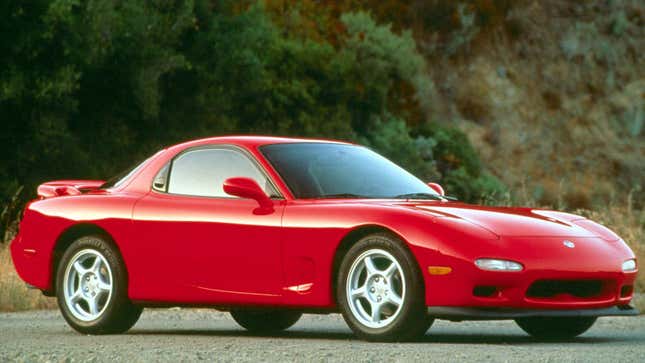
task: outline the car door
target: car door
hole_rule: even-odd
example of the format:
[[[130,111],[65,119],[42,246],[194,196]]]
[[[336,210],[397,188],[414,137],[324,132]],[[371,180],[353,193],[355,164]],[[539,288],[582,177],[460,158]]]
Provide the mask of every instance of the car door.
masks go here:
[[[134,299],[156,301],[198,303],[271,303],[279,299],[282,283],[281,246],[281,218],[284,204],[272,183],[254,159],[241,149],[229,146],[210,146],[190,149],[180,153],[158,172],[152,190],[135,205],[133,216],[139,249],[139,266],[131,267],[131,284],[136,284]],[[223,182],[229,177],[248,177],[254,179],[272,198],[275,207],[268,213],[253,213],[259,206],[255,200],[236,198],[223,192]]]

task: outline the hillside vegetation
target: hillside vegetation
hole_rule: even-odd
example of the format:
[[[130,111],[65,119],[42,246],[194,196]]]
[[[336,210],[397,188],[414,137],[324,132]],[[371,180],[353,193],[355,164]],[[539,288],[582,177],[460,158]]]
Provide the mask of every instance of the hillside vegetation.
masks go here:
[[[644,3],[637,1],[533,1],[509,10],[504,24],[473,40],[471,48],[455,61],[438,60],[434,80],[445,89],[443,104],[454,105],[444,118],[459,119],[460,128],[466,131],[488,168],[512,189],[525,188],[538,203],[563,208],[600,208],[613,199],[623,202],[631,192],[637,208],[642,208],[644,199],[641,187],[645,185],[645,134],[643,129],[645,118],[645,48]]]

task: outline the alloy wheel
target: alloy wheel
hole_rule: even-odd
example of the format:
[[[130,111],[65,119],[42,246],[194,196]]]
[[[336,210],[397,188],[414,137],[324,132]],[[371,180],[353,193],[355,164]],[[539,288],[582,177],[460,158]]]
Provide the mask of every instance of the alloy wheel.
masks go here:
[[[64,275],[64,284],[63,289],[65,302],[69,310],[75,318],[86,322],[95,320],[102,315],[109,303],[112,296],[113,286],[113,277],[111,269],[105,257],[97,251],[92,249],[84,249],[75,254],[70,260],[66,268]]]
[[[347,300],[352,314],[362,325],[371,328],[382,328],[388,326],[399,314],[404,303],[406,285],[403,271],[398,261],[389,253],[380,249],[370,249],[361,254],[352,264],[347,278],[346,291]]]

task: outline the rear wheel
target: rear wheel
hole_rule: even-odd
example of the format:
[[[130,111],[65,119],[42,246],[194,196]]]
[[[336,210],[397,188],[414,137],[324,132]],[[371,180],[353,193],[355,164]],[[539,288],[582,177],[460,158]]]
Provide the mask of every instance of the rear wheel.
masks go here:
[[[387,234],[374,234],[365,237],[352,246],[344,257],[339,269],[337,285],[337,300],[344,319],[357,336],[363,339],[373,341],[402,341],[416,338],[424,334],[433,321],[426,315],[423,281],[414,258],[399,240]]]
[[[516,323],[526,332],[532,336],[542,339],[563,339],[572,338],[582,334],[588,330],[596,321],[597,317],[531,317],[529,318],[522,318],[516,319]]]
[[[128,330],[136,323],[142,311],[141,307],[134,306],[127,298],[127,274],[123,263],[119,254],[103,236],[84,236],[72,243],[63,255],[58,266],[56,278],[56,292],[58,304],[62,315],[71,327],[84,334],[101,334],[120,333]]]
[[[292,326],[299,320],[302,315],[302,313],[298,311],[280,310],[257,311],[253,310],[234,310],[230,312],[234,320],[242,327],[249,331],[257,333],[272,333],[285,330]]]

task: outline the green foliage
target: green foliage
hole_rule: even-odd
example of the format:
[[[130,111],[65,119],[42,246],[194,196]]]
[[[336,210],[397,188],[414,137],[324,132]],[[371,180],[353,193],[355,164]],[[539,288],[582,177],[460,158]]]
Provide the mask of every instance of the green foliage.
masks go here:
[[[482,173],[477,176],[469,175],[464,167],[459,167],[458,169],[447,171],[443,178],[444,188],[453,195],[458,196],[461,200],[468,201],[483,202],[485,203],[494,202],[505,194],[506,190],[504,186],[499,179],[487,173]]]
[[[426,112],[430,111],[434,94],[434,84],[425,69],[426,65],[424,59],[417,50],[415,42],[410,31],[405,31],[398,35],[392,32],[390,25],[378,25],[368,13],[359,12],[343,14],[340,19],[345,26],[347,34],[343,44],[340,54],[351,66],[347,73],[349,83],[359,89],[361,98],[356,100],[357,108],[380,112],[375,106],[386,104],[394,82],[401,81],[411,84],[416,92],[415,96]],[[356,125],[360,130],[362,125]]]
[[[449,195],[455,196],[464,201],[471,202],[494,202],[504,196],[507,192],[506,188],[501,181],[484,170],[478,156],[469,141],[466,135],[457,129],[433,124],[429,124],[411,131],[402,120],[386,115],[384,119],[377,119],[365,138],[360,140],[363,144],[368,145],[415,174],[423,180],[438,182],[443,185]]]
[[[205,96],[196,107],[206,109],[216,109],[219,115],[225,115],[230,120],[237,120],[237,130],[244,132],[268,132],[284,134],[316,135],[322,131],[325,136],[345,137],[352,133],[347,117],[345,88],[342,65],[333,62],[337,52],[329,45],[305,40],[284,37],[265,15],[261,7],[255,6],[240,15],[230,16],[220,14],[212,18],[208,31],[195,36],[195,53],[191,55],[191,61],[194,65],[193,75],[199,85],[196,91]]]
[[[449,0],[402,1],[382,0],[348,0],[344,1],[326,1],[326,6],[338,12],[354,11],[357,9],[370,10],[378,21],[391,23],[397,32],[407,29],[413,29],[425,54],[433,56],[453,56],[461,52],[469,50],[471,42],[480,34],[489,31],[493,31],[503,26],[516,34],[522,31],[517,22],[512,22],[509,16],[514,7],[526,2],[522,0]]]
[[[437,181],[440,175],[436,169],[433,157],[433,150],[436,144],[433,139],[421,137],[415,140],[410,134],[410,132],[405,122],[390,115],[384,115],[384,118],[377,118],[374,122],[373,128],[368,132],[366,137],[362,138],[360,142],[372,148],[425,181]]]
[[[180,1],[37,0],[4,2],[0,6],[0,119],[4,130],[0,135],[0,198],[5,205],[22,185],[25,189],[20,198],[32,198],[36,185],[47,180],[65,178],[105,178],[164,145],[196,137],[235,133],[257,133],[340,138],[365,142],[427,180],[445,179],[451,193],[466,193],[466,199],[475,200],[482,195],[474,190],[487,187],[488,182],[479,180],[481,167],[466,139],[449,130],[424,135],[410,135],[409,122],[422,123],[432,111],[435,88],[410,31],[393,32],[389,25],[378,24],[368,12],[343,13],[337,23],[341,30],[328,39],[320,36],[326,31],[295,31],[293,24],[331,26],[324,17],[308,19],[293,11],[284,22],[275,22],[261,3],[228,1],[214,3],[208,0]],[[448,152],[463,158],[459,165],[446,164]],[[302,8],[315,7],[316,3],[302,3]]]
[[[456,128],[449,128],[433,124],[426,124],[414,130],[417,140],[427,139],[432,140],[432,156],[437,170],[440,174],[440,181],[449,194],[456,196],[465,201],[474,202],[492,202],[506,194],[506,188],[500,180],[485,171],[476,152],[465,134]]]

